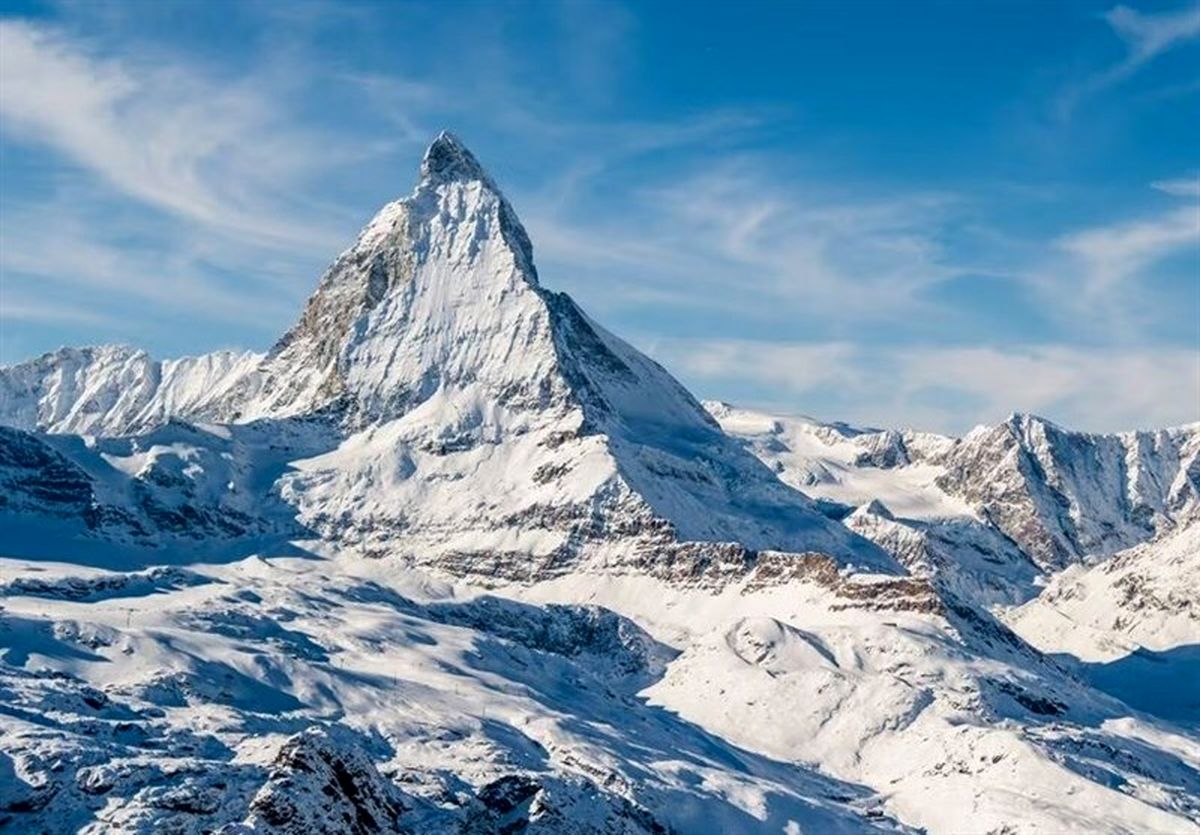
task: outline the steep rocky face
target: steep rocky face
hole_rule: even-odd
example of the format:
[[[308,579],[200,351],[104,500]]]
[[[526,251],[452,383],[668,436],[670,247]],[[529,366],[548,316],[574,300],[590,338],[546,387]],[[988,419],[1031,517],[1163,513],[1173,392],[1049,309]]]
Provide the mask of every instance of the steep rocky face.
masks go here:
[[[280,339],[262,364],[263,388],[242,406],[242,417],[312,414],[335,408],[349,425],[359,427],[400,417],[441,390],[472,385],[481,388],[497,403],[543,408],[563,403],[568,391],[557,366],[548,312],[538,291],[530,244],[511,207],[468,150],[453,136],[442,133],[426,152],[414,194],[384,207],[324,275],[297,324]]]
[[[1016,415],[998,426],[974,431],[935,460],[947,469],[937,484],[980,509],[981,514],[1014,540],[1044,569],[1055,570],[1088,557],[1102,557],[1146,540],[1193,515],[1196,505],[1200,429],[1195,428],[1105,435],[1071,432],[1034,416]]]
[[[542,288],[534,267],[531,245],[513,210],[471,154],[453,137],[443,133],[427,151],[414,194],[384,208],[326,274],[296,327],[283,338],[264,362],[261,389],[241,407],[240,418],[320,413],[336,420],[349,435],[337,449],[301,462],[280,484],[305,524],[325,536],[375,553],[402,552],[417,559],[436,559],[452,570],[524,580],[561,572],[588,558],[625,565],[679,540],[742,543],[749,548],[820,549],[858,562],[888,565],[883,554],[820,515],[805,497],[779,483],[764,466],[726,437],[698,403],[665,370],[592,322],[568,296]],[[488,490],[463,491],[465,479]]]
[[[91,481],[85,472],[32,434],[0,426],[0,511],[10,514],[34,513],[66,518],[81,517],[90,512],[94,499]]]

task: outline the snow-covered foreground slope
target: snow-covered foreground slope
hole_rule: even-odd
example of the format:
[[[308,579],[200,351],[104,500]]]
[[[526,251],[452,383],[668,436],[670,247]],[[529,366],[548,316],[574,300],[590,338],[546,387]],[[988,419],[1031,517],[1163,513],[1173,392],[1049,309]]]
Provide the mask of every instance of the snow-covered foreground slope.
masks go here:
[[[533,821],[533,832],[893,832],[876,792],[742,749],[634,696],[677,654],[622,617],[594,606],[535,606],[493,597],[454,598],[449,586],[406,573],[391,581],[360,574],[370,563],[252,558],[222,566],[167,567],[133,573],[86,571],[70,565],[5,563],[0,666],[0,823],[17,832],[202,832],[230,825],[224,832],[518,832],[518,821]],[[299,758],[319,763],[319,771],[294,762]]]
[[[1138,714],[1109,694],[1075,677],[1061,661],[1041,654],[993,618],[916,580],[876,580],[861,578],[851,582],[816,573],[800,581],[765,589],[753,582],[715,594],[659,586],[653,579],[623,578],[584,585],[565,578],[525,592],[536,600],[578,599],[599,602],[630,615],[657,637],[683,650],[644,695],[731,741],[773,757],[814,763],[829,774],[871,786],[888,796],[887,810],[907,823],[937,833],[1052,832],[1194,832],[1200,809],[1200,741],[1195,722],[1176,724],[1154,713]],[[902,595],[886,587],[906,584]]]
[[[263,831],[497,832],[526,819],[536,832],[862,832],[918,826],[933,832],[1193,832],[1200,804],[1200,738],[1147,717],[1134,718],[1121,703],[1076,683],[993,621],[939,604],[929,592],[889,578],[850,580],[830,570],[764,589],[752,577],[717,594],[646,577],[566,577],[533,586],[503,586],[496,597],[377,561],[254,557],[237,561],[114,572],[46,562],[4,561],[0,719],[4,824],[13,831],[148,832]]]

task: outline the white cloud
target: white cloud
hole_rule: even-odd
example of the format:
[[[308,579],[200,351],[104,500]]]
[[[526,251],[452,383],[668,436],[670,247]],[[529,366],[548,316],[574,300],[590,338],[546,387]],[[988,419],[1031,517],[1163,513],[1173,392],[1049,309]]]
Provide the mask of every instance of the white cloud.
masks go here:
[[[1128,78],[1157,57],[1187,42],[1200,37],[1200,4],[1194,4],[1176,10],[1153,13],[1143,13],[1126,6],[1115,6],[1104,15],[1104,20],[1125,44],[1126,53],[1123,59],[1071,86],[1062,92],[1057,103],[1060,117],[1068,117],[1080,101]]]
[[[1051,240],[1013,273],[1041,302],[1040,311],[1057,322],[1066,336],[1083,334],[1117,343],[1139,344],[1154,336],[1155,323],[1161,319],[1163,301],[1162,290],[1152,283],[1166,260],[1185,255],[1200,257],[1200,205],[1190,199],[1170,206],[1130,217],[1080,228]],[[1181,179],[1151,184],[1157,190],[1175,197],[1188,197],[1189,180]]]
[[[1076,428],[1105,431],[1173,425],[1200,420],[1200,349],[1149,348],[1136,350],[1055,345],[1014,347],[871,347],[843,342],[787,343],[740,340],[653,340],[646,346],[658,359],[693,384],[698,391],[717,397],[750,381],[773,393],[769,398],[746,404],[785,411],[808,410],[827,402],[835,388],[838,412],[816,416],[827,419],[846,419],[870,425],[897,426],[962,433],[976,420],[998,421],[1013,411],[1037,413]]]
[[[343,200],[345,192],[309,187],[309,176],[355,158],[390,152],[389,142],[415,143],[445,122],[486,125],[484,135],[510,145],[514,167],[551,172],[542,189],[513,196],[532,234],[546,283],[572,290],[605,321],[653,302],[657,317],[713,321],[712,333],[746,333],[759,322],[800,335],[798,320],[822,323],[818,341],[916,322],[911,331],[935,339],[937,318],[954,312],[927,301],[933,284],[970,273],[1024,280],[1045,298],[1045,317],[1061,317],[1063,344],[1084,332],[1079,323],[1117,320],[1136,306],[1127,287],[1160,260],[1197,245],[1195,204],[1084,229],[1049,242],[1043,236],[962,246],[973,208],[953,194],[847,186],[836,174],[796,174],[800,159],[737,154],[773,116],[769,111],[715,111],[663,122],[573,122],[483,52],[461,57],[479,89],[460,83],[453,95],[427,82],[347,71],[329,77],[363,107],[355,113],[388,127],[384,141],[363,138],[363,122],[323,119],[327,128],[287,108],[290,93],[312,81],[312,54],[285,50],[238,77],[179,55],[150,57],[131,47],[104,59],[86,42],[36,25],[0,21],[0,114],[6,134],[53,150],[94,176],[38,206],[8,197],[0,239],[3,312],[10,318],[88,322],[88,304],[55,304],[74,288],[97,302],[90,315],[108,317],[118,310],[168,322],[185,310],[207,320],[251,324],[266,338],[285,327],[322,265],[369,207],[320,206],[312,199]],[[779,394],[774,406],[794,408],[837,389],[835,418],[962,429],[962,421],[1019,408],[1098,428],[1181,420],[1180,398],[1195,389],[1166,383],[1166,376],[1195,378],[1195,363],[1173,350],[863,348],[847,342],[759,343],[711,339],[701,342],[659,341],[655,350],[705,393],[740,377]],[[1134,68],[1191,37],[1188,22],[1122,11],[1109,19],[1130,45],[1126,63]],[[576,85],[602,97],[606,70],[587,64],[611,46],[603,37],[579,65]],[[129,197],[151,210],[129,225],[103,189]],[[1195,197],[1197,181],[1183,177],[1153,184],[1167,195]],[[643,164],[651,153],[670,157],[669,178],[637,179],[664,166]],[[1123,370],[1119,397],[1109,397],[1103,367]],[[943,394],[974,405],[936,406]]]
[[[185,313],[192,323],[235,322],[251,328],[266,339],[290,320],[315,278],[301,257],[280,261],[256,246],[186,228],[165,227],[135,212],[119,211],[88,188],[76,185],[50,201],[7,208],[0,231],[0,314],[9,320],[34,318],[18,314],[39,299],[38,310],[76,310],[82,301],[105,319],[135,316],[144,320],[167,319]],[[221,283],[212,274],[223,269],[235,272],[237,280]]]
[[[1105,19],[1114,31],[1127,45],[1128,54],[1122,66],[1128,72],[1181,43],[1200,36],[1200,3],[1185,8],[1153,14],[1146,14],[1125,6],[1117,6],[1106,12]]]
[[[1148,267],[1165,258],[1200,245],[1200,211],[1194,206],[1181,206],[1148,218],[1089,228],[1062,238],[1057,242],[1060,248],[1078,260],[1082,266],[1085,292],[1093,297],[1115,289],[1123,282],[1140,274]]]
[[[627,199],[628,210],[616,217],[570,211],[569,201],[556,201],[523,213],[536,243],[539,261],[559,267],[569,282],[574,276],[586,301],[593,286],[580,271],[603,272],[605,289],[600,304],[635,304],[652,298],[690,308],[707,307],[758,316],[777,315],[789,308],[836,314],[844,323],[878,319],[918,306],[919,291],[957,273],[938,241],[956,200],[949,195],[915,192],[865,195],[849,188],[782,177],[776,160],[740,158],[701,161],[689,172],[666,184],[636,186]]]
[[[7,321],[22,321],[101,325],[111,326],[117,323],[114,318],[79,305],[56,303],[49,303],[41,298],[23,298],[7,291],[2,294],[2,304],[0,304],[0,323]],[[1,356],[0,361],[6,361]]]
[[[1155,189],[1167,194],[1180,197],[1195,197],[1200,198],[1200,176],[1193,176],[1153,182],[1151,186]]]
[[[218,67],[130,47],[114,57],[99,57],[91,42],[72,38],[63,31],[11,19],[0,21],[0,126],[5,140],[51,151],[36,189],[6,191],[0,235],[0,312],[8,322],[70,320],[83,324],[109,323],[136,310],[139,320],[164,324],[185,315],[192,321],[241,324],[259,342],[278,334],[294,316],[322,266],[348,241],[365,208],[346,209],[315,196],[311,181],[343,164],[391,150],[343,130],[335,141],[286,106],[291,86],[305,84],[304,63],[255,68],[234,78]],[[81,304],[90,306],[93,316],[80,316]]]
[[[331,248],[339,239],[324,225],[277,197],[308,172],[329,166],[334,158],[316,136],[284,121],[275,94],[248,80],[214,79],[204,68],[142,59],[100,60],[61,33],[24,22],[0,20],[0,115],[4,132],[24,141],[51,147],[126,196],[243,240],[275,245]]]

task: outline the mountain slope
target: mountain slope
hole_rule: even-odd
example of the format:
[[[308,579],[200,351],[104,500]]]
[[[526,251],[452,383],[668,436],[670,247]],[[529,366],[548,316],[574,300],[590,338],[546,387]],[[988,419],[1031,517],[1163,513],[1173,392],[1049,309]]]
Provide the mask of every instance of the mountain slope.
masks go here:
[[[67,565],[0,563],[0,571],[36,573],[41,581],[5,587],[0,630],[0,831],[76,831],[85,833],[230,832],[492,833],[521,831],[586,835],[785,831],[785,826],[830,833],[898,832],[904,829],[880,812],[881,798],[865,788],[739,748],[631,695],[657,677],[675,654],[628,620],[595,606],[536,606],[497,598],[454,595],[448,585],[406,573],[390,581],[370,577],[378,563],[253,557],[243,561],[133,573],[104,572]]]
[[[0,826],[23,832],[60,820],[84,832],[206,831],[234,822],[267,832],[298,832],[345,815],[368,815],[382,832],[496,832],[508,823],[553,833],[867,832],[903,830],[895,818],[933,833],[976,835],[996,832],[1195,833],[1200,803],[1200,736],[1143,715],[1074,679],[988,617],[942,602],[905,578],[847,578],[830,569],[765,587],[752,575],[717,592],[642,575],[566,575],[544,583],[503,585],[500,598],[388,563],[346,556],[335,559],[262,557],[115,573],[46,562],[0,561],[0,575],[21,577],[0,588],[1,763],[7,763]]]
[[[1015,415],[999,426],[974,430],[936,460],[948,470],[939,482],[947,491],[966,499],[1013,539],[1044,569],[1059,569],[1087,557],[1106,556],[1145,540],[1192,516],[1200,505],[1200,424],[1160,431],[1101,435],[1068,431],[1035,416]]]
[[[1040,597],[1009,613],[1008,622],[1035,645],[1047,651],[1069,652],[1086,661],[1118,659],[1139,647],[1160,653],[1182,647],[1200,646],[1200,525],[1192,524],[1150,542],[1139,544],[1091,567],[1076,566],[1056,575]]]

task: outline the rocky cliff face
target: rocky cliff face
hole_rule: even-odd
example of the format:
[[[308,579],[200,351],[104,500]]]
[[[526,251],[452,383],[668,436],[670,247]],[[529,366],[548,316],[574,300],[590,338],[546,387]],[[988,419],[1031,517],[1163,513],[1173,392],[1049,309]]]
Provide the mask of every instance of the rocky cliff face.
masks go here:
[[[1089,557],[1105,556],[1162,533],[1195,515],[1200,487],[1200,427],[1106,435],[1071,432],[1034,416],[1015,415],[998,426],[977,430],[952,446],[946,453],[928,459],[947,468],[938,485],[971,503],[985,517],[1012,538],[1044,569],[1057,569]]]

